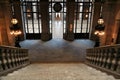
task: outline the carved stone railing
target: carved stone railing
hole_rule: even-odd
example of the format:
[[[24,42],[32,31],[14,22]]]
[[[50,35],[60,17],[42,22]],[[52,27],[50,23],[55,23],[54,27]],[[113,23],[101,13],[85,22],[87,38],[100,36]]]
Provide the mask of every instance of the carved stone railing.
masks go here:
[[[115,77],[120,78],[120,45],[114,45],[112,46],[107,46],[101,47],[97,47],[89,49],[87,49],[86,59],[86,63],[89,65],[102,70],[102,71],[106,71],[110,74],[113,74]]]
[[[0,46],[0,77],[2,75],[6,75],[8,73],[20,68],[29,64],[28,51],[27,49],[18,48],[14,47],[4,46]]]

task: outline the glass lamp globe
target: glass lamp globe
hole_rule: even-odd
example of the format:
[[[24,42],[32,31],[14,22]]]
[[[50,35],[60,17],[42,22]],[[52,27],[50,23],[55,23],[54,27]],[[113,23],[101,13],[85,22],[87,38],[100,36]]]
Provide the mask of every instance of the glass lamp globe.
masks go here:
[[[99,31],[95,31],[94,34],[97,35],[99,34]]]
[[[14,17],[11,21],[12,24],[17,24],[18,22],[19,21],[15,18]]]
[[[101,36],[105,34],[104,30],[103,32],[102,30],[99,34],[100,36],[101,34]]]
[[[104,24],[104,21],[102,17],[101,16],[98,20],[98,24]]]

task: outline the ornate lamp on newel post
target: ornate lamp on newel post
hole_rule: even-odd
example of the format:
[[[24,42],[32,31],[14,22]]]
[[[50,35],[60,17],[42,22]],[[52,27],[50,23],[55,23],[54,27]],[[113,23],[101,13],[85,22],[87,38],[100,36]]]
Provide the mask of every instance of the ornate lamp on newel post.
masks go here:
[[[95,48],[96,47],[100,46],[100,37],[105,34],[104,29],[105,29],[104,20],[102,14],[103,5],[102,7],[103,3],[103,1],[101,0],[100,13],[100,17],[98,18],[97,25],[95,27],[95,32],[94,33],[96,36],[95,42],[96,40],[95,44]]]
[[[10,34],[15,36],[15,47],[20,47],[19,40],[20,42],[19,38],[19,34],[20,36],[22,32],[21,31],[19,26],[18,25],[18,21],[14,16],[11,21],[12,25],[10,28],[11,31]]]
[[[22,34],[19,24],[18,26],[18,21],[15,16],[14,13],[14,6],[12,2],[11,6],[12,10],[12,17],[11,21],[10,34],[14,36],[15,38],[15,47],[20,47],[19,43],[20,39],[19,41],[19,35],[21,35],[21,32]]]

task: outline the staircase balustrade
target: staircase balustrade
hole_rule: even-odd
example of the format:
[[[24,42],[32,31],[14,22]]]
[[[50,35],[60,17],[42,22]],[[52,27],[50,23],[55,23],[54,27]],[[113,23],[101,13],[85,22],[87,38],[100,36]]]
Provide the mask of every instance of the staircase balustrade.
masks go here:
[[[24,49],[15,47],[5,46],[0,46],[0,76],[5,75],[8,73],[20,68],[21,68],[29,64],[30,62],[29,63],[28,53],[28,49]]]
[[[98,47],[87,49],[86,53],[87,51],[86,58],[86,63],[91,66],[101,70],[103,71],[107,71],[108,73],[112,74],[116,77],[119,77],[120,79],[120,45],[112,45],[110,46],[106,46]]]

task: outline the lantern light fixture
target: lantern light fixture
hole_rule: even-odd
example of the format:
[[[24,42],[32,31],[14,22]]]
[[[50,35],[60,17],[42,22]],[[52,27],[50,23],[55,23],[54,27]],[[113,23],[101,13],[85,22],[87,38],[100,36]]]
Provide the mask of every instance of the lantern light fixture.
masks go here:
[[[100,35],[100,36],[105,34],[104,29],[105,28],[104,24],[104,20],[102,15],[103,7],[103,0],[101,0],[100,13],[100,17],[98,19],[96,27],[95,25],[95,30],[94,34],[96,35]]]
[[[17,19],[13,17],[11,21],[12,24],[14,25],[18,23],[18,20]]]
[[[98,24],[102,25],[103,23],[104,25],[104,21],[103,17],[100,17],[98,20]]]
[[[93,34],[101,36],[105,34],[105,32],[103,31],[95,31],[95,33]]]

